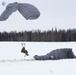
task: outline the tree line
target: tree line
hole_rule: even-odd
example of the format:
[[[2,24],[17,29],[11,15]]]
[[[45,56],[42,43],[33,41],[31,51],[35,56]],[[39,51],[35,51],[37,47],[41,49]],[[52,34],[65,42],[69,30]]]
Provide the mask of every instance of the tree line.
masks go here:
[[[49,42],[58,42],[71,41],[76,41],[76,29],[72,29],[64,30],[65,29],[61,30],[62,29],[58,30],[57,29],[56,27],[54,31],[53,29],[51,30],[43,31],[39,30],[27,31],[15,32],[17,31],[5,32],[7,31],[3,32],[0,32],[0,41],[39,41],[37,42],[41,41],[46,42],[44,41]]]

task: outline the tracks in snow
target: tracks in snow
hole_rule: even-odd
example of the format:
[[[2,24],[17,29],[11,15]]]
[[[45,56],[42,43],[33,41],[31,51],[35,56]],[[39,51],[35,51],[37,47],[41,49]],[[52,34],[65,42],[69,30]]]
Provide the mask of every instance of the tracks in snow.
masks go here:
[[[0,63],[12,62],[19,62],[30,61],[35,61],[35,59],[2,59],[1,58]]]

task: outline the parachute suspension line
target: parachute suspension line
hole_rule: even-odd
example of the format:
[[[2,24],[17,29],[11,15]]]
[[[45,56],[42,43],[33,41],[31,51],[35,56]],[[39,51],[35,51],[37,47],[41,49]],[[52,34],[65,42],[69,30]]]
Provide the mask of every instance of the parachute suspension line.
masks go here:
[[[25,43],[21,43],[23,49],[24,46],[25,48]]]

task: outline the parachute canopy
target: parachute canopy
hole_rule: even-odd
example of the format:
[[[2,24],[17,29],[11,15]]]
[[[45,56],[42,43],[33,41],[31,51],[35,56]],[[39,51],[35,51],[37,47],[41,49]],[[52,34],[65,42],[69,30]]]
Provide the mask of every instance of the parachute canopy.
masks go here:
[[[21,15],[22,13],[22,15],[26,20],[30,20],[37,19],[40,15],[40,13],[38,9],[33,5],[26,3],[21,3],[13,2],[15,3],[11,3],[7,5],[5,10],[4,11],[1,15],[0,17],[0,21],[4,21],[9,18],[10,15],[14,12],[18,10],[20,13]]]
[[[35,55],[34,58],[36,60],[54,60],[65,59],[76,58],[76,57],[73,52],[71,48],[60,48],[62,49],[57,49],[50,52],[45,55]]]

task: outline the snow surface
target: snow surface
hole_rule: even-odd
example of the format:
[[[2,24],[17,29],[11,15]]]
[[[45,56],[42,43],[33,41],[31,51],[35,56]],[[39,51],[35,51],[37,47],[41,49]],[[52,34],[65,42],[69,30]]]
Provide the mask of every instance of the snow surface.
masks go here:
[[[38,55],[42,55],[47,53],[55,49],[62,48],[72,48],[73,51],[76,56],[76,42],[23,42],[24,43],[27,45],[25,46],[29,53],[29,56],[24,57],[24,56],[25,55],[20,52],[22,47],[21,44],[22,42],[0,42],[0,75],[76,75],[76,59],[67,59],[55,60],[39,61],[34,60],[33,56],[37,54]]]

